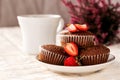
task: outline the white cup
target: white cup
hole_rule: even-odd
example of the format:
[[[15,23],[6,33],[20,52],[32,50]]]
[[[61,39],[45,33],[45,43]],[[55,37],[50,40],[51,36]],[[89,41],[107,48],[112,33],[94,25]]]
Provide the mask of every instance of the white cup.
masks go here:
[[[54,44],[56,43],[55,39],[56,41],[56,33],[63,29],[64,25],[64,22],[60,15],[52,15],[48,14],[44,15],[45,14],[41,15],[43,14],[39,15],[25,15],[16,17],[18,18],[18,21],[21,29],[23,42],[23,52],[31,54],[37,54],[39,51],[39,46],[45,44]]]

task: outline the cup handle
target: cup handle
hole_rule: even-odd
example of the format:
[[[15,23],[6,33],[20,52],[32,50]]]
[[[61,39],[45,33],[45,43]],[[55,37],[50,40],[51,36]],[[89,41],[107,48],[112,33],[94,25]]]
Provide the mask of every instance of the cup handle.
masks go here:
[[[62,17],[59,22],[58,28],[57,29],[57,33],[61,31],[64,27],[64,21]]]

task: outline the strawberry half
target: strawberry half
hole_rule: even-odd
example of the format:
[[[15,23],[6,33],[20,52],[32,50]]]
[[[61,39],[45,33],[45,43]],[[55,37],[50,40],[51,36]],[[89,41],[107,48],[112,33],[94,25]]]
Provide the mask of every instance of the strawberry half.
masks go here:
[[[68,31],[72,32],[76,32],[77,30],[77,28],[73,25],[75,24],[71,24],[67,27]]]
[[[87,31],[88,29],[87,25],[85,24],[81,25],[79,24],[75,24],[75,27],[79,29],[81,31]]]
[[[64,50],[71,56],[77,56],[78,54],[78,46],[73,42],[69,43],[68,43],[64,46]]]
[[[76,59],[73,57],[68,57],[68,58],[64,60],[64,66],[78,66]]]

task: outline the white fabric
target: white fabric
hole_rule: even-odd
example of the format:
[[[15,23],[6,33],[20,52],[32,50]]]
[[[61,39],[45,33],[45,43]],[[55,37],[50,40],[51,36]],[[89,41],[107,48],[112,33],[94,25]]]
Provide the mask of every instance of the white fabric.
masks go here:
[[[114,63],[107,67],[103,70],[94,73],[86,74],[75,74],[59,73],[53,72],[49,70],[45,67],[39,63],[40,62],[36,60],[36,56],[31,55],[31,56],[21,52],[21,44],[22,42],[20,30],[18,27],[14,27],[16,28],[0,28],[0,62],[0,80],[120,80],[120,49],[120,44],[109,46],[110,50],[112,51],[109,53],[115,55],[116,58]]]

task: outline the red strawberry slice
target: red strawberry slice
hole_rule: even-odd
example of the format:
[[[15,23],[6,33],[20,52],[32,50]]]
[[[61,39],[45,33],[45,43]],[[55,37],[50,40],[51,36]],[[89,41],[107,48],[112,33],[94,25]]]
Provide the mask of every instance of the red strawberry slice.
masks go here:
[[[76,32],[77,30],[77,28],[73,25],[75,24],[71,24],[67,27],[68,31],[72,32]]]
[[[75,58],[73,57],[68,57],[68,58],[64,60],[64,66],[78,66],[78,65]]]
[[[81,31],[87,31],[88,29],[87,25],[85,24],[81,25],[79,24],[75,24],[75,27],[79,29]]]
[[[68,43],[64,46],[64,50],[71,56],[77,56],[78,54],[78,46],[73,42],[69,43]]]

